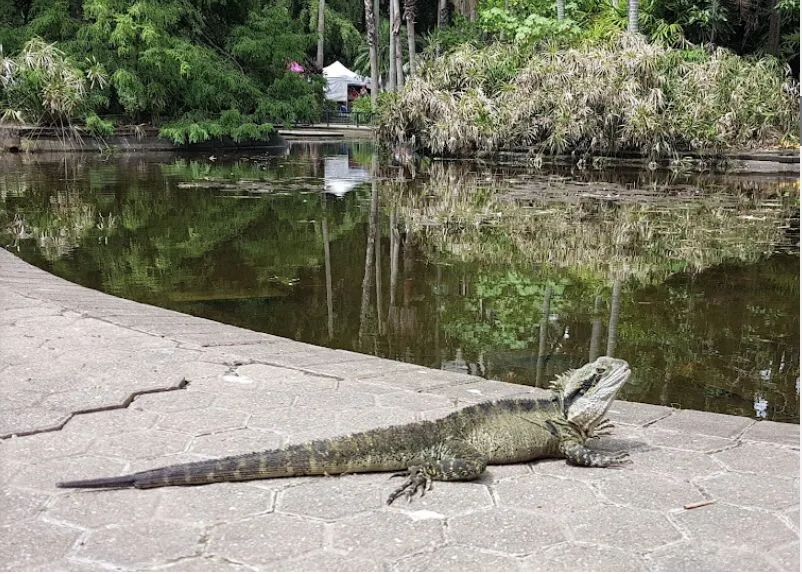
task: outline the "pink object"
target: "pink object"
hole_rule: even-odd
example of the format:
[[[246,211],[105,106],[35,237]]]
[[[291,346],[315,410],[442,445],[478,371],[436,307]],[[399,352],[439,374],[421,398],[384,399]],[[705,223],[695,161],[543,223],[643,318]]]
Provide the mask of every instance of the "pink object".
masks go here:
[[[288,66],[288,70],[294,72],[299,73],[303,73],[305,68],[295,61],[292,61]]]

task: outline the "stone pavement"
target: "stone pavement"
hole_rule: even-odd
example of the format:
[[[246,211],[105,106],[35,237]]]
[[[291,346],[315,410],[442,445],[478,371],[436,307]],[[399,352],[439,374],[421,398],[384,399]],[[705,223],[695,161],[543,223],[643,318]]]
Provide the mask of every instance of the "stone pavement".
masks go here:
[[[443,415],[468,403],[543,391],[295,342],[112,297],[67,282],[28,265],[0,248],[0,567],[4,570],[355,570],[597,570],[799,570],[799,426],[618,401],[609,412],[617,427],[602,448],[630,451],[633,463],[620,469],[573,468],[558,460],[491,468],[475,483],[438,483],[425,497],[386,506],[383,500],[396,483],[383,474],[284,479],[147,490],[72,491],[53,488],[56,481],[124,473],[167,464],[240,453]]]

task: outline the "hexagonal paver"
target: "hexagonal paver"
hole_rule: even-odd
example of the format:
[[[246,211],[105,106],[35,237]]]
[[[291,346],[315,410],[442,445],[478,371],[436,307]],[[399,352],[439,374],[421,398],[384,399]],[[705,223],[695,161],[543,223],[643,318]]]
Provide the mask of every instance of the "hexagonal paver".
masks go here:
[[[432,394],[424,393],[419,393],[412,391],[402,391],[383,394],[376,397],[378,404],[385,407],[401,407],[416,411],[423,411],[432,410],[438,408],[444,408],[450,411],[455,410],[456,406],[454,399]]]
[[[506,556],[481,550],[473,547],[454,544],[445,546],[403,558],[393,563],[393,570],[400,571],[442,571],[446,572],[459,571],[517,571],[521,569],[521,560],[510,556]]]
[[[222,385],[216,383],[213,387],[209,386],[209,390],[217,393],[214,400],[214,406],[224,408],[243,411],[254,414],[279,408],[288,408],[295,402],[298,395],[293,392],[260,388],[236,389],[227,389]]]
[[[403,512],[414,518],[433,514],[445,517],[451,517],[484,508],[493,507],[493,500],[489,490],[483,480],[463,482],[434,482],[431,490],[427,491],[424,496],[414,496],[408,501],[403,497],[398,499],[390,508],[394,511]],[[396,478],[388,481],[385,477],[383,488],[383,501],[396,488],[400,485],[404,478]]]
[[[733,439],[683,432],[679,432],[649,427],[651,428],[644,429],[644,436],[652,446],[665,447],[681,450],[689,450],[699,452],[708,452],[734,446],[738,443]]]
[[[4,459],[19,459],[28,462],[39,459],[56,458],[68,456],[73,456],[86,453],[92,440],[89,436],[65,432],[49,432],[26,436],[9,438],[4,442]]]
[[[307,393],[326,390],[333,390],[337,388],[337,378],[313,375],[296,370],[268,365],[254,364],[241,366],[236,369],[237,374],[252,380],[266,390],[297,393]]]
[[[755,423],[748,418],[722,414],[689,410],[674,410],[669,417],[659,420],[652,425],[655,429],[671,430],[691,434],[700,434],[725,438],[734,438]]]
[[[137,409],[159,413],[163,413],[188,410],[206,407],[210,406],[214,400],[214,395],[210,393],[187,388],[170,392],[162,393],[150,393],[137,396],[129,407]]]
[[[209,531],[209,540],[206,550],[208,554],[258,568],[264,564],[304,554],[321,548],[323,543],[323,525],[319,522],[294,516],[272,513],[214,527]]]
[[[705,495],[697,488],[687,481],[652,475],[632,472],[610,474],[596,483],[601,494],[610,501],[618,505],[655,510],[668,510],[674,508],[681,508],[686,504],[699,502],[706,499]]]
[[[723,463],[731,470],[790,477],[799,477],[800,463],[799,452],[786,447],[781,447],[773,444],[762,442],[745,442],[735,448],[716,453],[712,456]]]
[[[581,482],[551,476],[530,474],[525,476],[501,481],[494,485],[494,489],[498,503],[501,507],[517,508],[536,511],[541,510],[548,512],[558,507],[561,512],[567,512],[586,509],[602,503],[589,486]]]
[[[527,558],[523,562],[523,570],[536,571],[588,571],[604,572],[611,571],[646,571],[645,562],[630,552],[614,547],[585,543],[567,542],[550,547]]]
[[[239,410],[222,409],[215,407],[196,409],[166,413],[160,417],[157,426],[162,429],[178,431],[192,435],[197,435],[236,429],[244,427],[248,416],[246,412]]]
[[[529,554],[549,545],[564,541],[566,537],[560,524],[548,515],[508,508],[493,508],[450,519],[446,531],[447,538],[453,542],[512,555],[524,555]]]
[[[184,451],[190,439],[189,435],[181,433],[155,430],[147,430],[125,434],[106,436],[97,439],[92,448],[92,453],[101,455],[114,456],[127,459],[135,459],[152,457],[155,452],[160,455],[180,453]]]
[[[799,504],[799,489],[794,483],[794,479],[770,476],[729,472],[701,480],[697,483],[707,490],[713,497],[736,506],[743,506],[767,509],[781,510]]]
[[[192,556],[198,553],[203,531],[201,526],[186,522],[159,520],[148,520],[131,524],[117,525],[91,531],[82,545],[78,547],[74,554],[75,558],[83,558],[102,562],[126,569],[142,569],[152,567],[170,561]]]
[[[72,417],[65,427],[70,434],[96,436],[108,436],[149,429],[153,427],[158,417],[155,413],[143,411],[135,407],[130,407],[90,413],[79,414]]]
[[[35,406],[24,408],[0,408],[0,437],[11,436],[18,433],[50,430],[59,428],[71,418],[72,414],[68,409],[60,407],[52,407]]]
[[[321,551],[269,564],[269,571],[310,572],[324,571],[343,572],[373,572],[385,570],[377,557],[369,557],[361,556],[351,557],[346,552],[328,551]]]
[[[56,458],[21,466],[9,483],[23,490],[36,489],[53,492],[64,492],[55,488],[56,482],[85,478],[92,476],[113,476],[121,473],[124,467],[123,462],[107,457],[80,455],[82,456]]]
[[[0,521],[0,525],[10,525],[16,522],[28,519],[43,511],[49,496],[42,494],[35,494],[18,490],[14,488],[3,488],[0,492]]]
[[[783,571],[796,572],[800,571],[800,545],[799,540],[773,548],[768,555],[768,559],[777,565]]]
[[[672,411],[669,407],[639,403],[620,401],[615,401],[608,411],[607,416],[616,423],[625,423],[638,425],[642,425],[663,418],[672,413]]]
[[[27,520],[8,526],[0,526],[0,563],[4,570],[25,570],[39,564],[45,564],[62,558],[79,538],[81,531],[61,525],[47,523],[40,520]]]
[[[189,452],[213,458],[277,449],[283,446],[284,439],[279,433],[254,429],[238,429],[194,437],[188,449]]]
[[[376,556],[389,560],[433,548],[443,543],[443,521],[441,517],[429,514],[419,514],[414,518],[402,513],[383,510],[344,519],[329,526],[333,549],[346,552],[349,556],[374,559]]]
[[[676,513],[671,519],[690,534],[691,540],[707,543],[713,543],[724,546],[742,547],[746,545],[761,549],[788,542],[798,540],[798,535],[789,528],[783,521],[767,512],[736,507],[722,503],[715,504]]]
[[[574,534],[574,539],[578,542],[616,546],[626,540],[626,547],[631,550],[642,551],[661,546],[680,539],[682,535],[661,513],[649,510],[618,507],[606,507],[601,511],[594,509],[573,513],[561,518],[562,522],[567,525]]]
[[[389,489],[386,479],[375,475],[351,475],[336,477],[324,477],[285,489],[278,496],[276,506],[278,511],[321,519],[330,520],[382,508]]]
[[[251,484],[239,483],[215,483],[193,487],[178,487],[165,489],[155,514],[160,518],[169,519],[179,518],[185,522],[211,524],[226,521],[232,521],[272,511],[275,494],[272,490],[256,487]]]
[[[794,424],[771,422],[773,421],[759,421],[748,429],[742,438],[750,440],[773,442],[787,445],[798,448],[800,444],[800,437],[799,426]]]
[[[55,500],[46,513],[47,517],[55,521],[87,528],[95,528],[103,526],[129,523],[151,518],[163,492],[152,492],[134,489],[123,489],[121,490],[85,490],[63,491]],[[120,512],[123,507],[126,512]]]
[[[319,391],[299,393],[296,400],[293,404],[297,407],[332,408],[364,408],[373,407],[376,402],[376,397],[369,393],[357,391],[345,390],[324,390]]]
[[[653,570],[660,571],[689,572],[724,571],[771,571],[775,568],[762,557],[751,550],[745,550],[737,546],[721,547],[709,544],[684,541],[655,551],[648,556],[653,565]]]
[[[662,448],[642,452],[632,453],[631,457],[632,464],[628,467],[639,472],[645,472],[685,479],[690,479],[707,476],[722,471],[723,467],[710,455],[696,452]]]
[[[247,566],[220,559],[216,557],[193,557],[155,566],[150,570],[157,571],[196,572],[251,572],[254,570]]]
[[[290,430],[295,430],[292,442],[302,442],[310,440],[330,437],[336,434],[336,413],[330,409],[302,408],[289,407],[291,408],[278,408],[254,413],[248,421],[247,425],[249,428],[286,433]],[[300,420],[305,421],[302,429],[296,422]]]

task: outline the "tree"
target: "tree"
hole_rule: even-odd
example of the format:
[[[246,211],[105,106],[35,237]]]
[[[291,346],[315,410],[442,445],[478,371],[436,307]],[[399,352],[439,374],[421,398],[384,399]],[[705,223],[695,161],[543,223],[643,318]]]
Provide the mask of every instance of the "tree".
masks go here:
[[[370,55],[371,83],[371,104],[373,109],[376,110],[378,89],[377,56],[377,27],[376,20],[373,8],[373,0],[364,0],[366,28],[366,32]]]
[[[392,9],[391,28],[396,49],[395,52],[396,80],[398,89],[404,86],[403,56],[399,41],[400,27],[400,5],[399,0],[391,0]]]
[[[443,29],[447,27],[448,23],[448,0],[438,0],[437,25],[438,29]]]
[[[319,0],[318,15],[318,39],[317,44],[316,65],[318,69],[322,69],[324,65],[324,41],[325,19],[325,0]]]
[[[564,20],[565,18],[565,0],[557,0],[556,4],[557,12],[557,19],[560,20]]]
[[[415,51],[415,19],[417,7],[416,4],[416,0],[404,0],[404,13],[407,27],[409,58],[409,75],[414,76],[416,72]]]
[[[639,29],[638,24],[639,0],[628,0],[628,22],[627,31],[631,33],[638,33]]]
[[[395,64],[397,47],[397,35],[394,30],[394,13],[393,0],[389,0],[388,10],[390,26],[389,27],[389,55],[388,70],[389,68],[387,87],[388,91],[395,91],[397,80],[397,69]]]

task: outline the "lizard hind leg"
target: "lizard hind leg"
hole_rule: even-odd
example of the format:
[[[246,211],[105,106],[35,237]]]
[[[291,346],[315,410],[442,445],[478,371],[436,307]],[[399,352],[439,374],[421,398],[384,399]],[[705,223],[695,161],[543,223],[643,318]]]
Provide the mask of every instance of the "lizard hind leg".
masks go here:
[[[392,492],[387,499],[387,505],[391,504],[399,497],[405,494],[409,501],[418,492],[422,497],[427,490],[431,490],[433,481],[465,481],[475,479],[483,473],[488,463],[489,457],[462,440],[454,439],[448,439],[415,459],[406,471],[395,473],[391,477],[407,476],[405,482]]]

